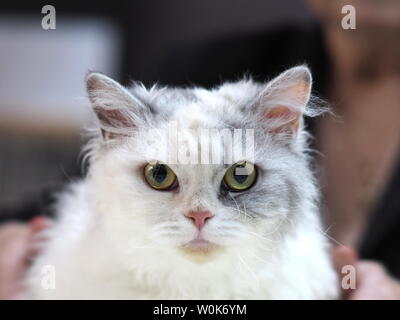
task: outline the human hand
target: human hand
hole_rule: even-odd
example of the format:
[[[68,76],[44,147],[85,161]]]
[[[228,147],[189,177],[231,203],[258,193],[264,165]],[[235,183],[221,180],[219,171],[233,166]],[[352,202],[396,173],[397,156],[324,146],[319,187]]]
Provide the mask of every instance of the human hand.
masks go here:
[[[377,262],[365,260],[359,260],[354,249],[342,246],[335,248],[333,255],[333,259],[335,267],[341,281],[344,275],[342,271],[343,266],[348,265],[354,266],[356,273],[356,284],[355,289],[342,289],[342,298],[350,300],[391,300],[400,299],[400,282],[388,274],[383,265]]]
[[[28,224],[14,223],[8,223],[0,226],[0,299],[22,299],[24,291],[22,281],[24,275],[29,265],[31,260],[37,253],[36,249],[32,245],[32,241],[35,235],[49,226],[50,221],[43,217],[36,217]]]

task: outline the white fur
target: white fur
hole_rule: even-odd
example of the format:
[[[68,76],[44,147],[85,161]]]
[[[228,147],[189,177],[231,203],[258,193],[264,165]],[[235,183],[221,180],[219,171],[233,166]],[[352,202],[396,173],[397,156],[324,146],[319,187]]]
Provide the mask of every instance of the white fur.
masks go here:
[[[247,118],[234,109],[260,98],[264,87],[249,80],[225,85],[212,91],[196,88],[190,91],[197,99],[190,99],[171,90],[153,88],[150,92],[139,86],[132,88],[130,92],[137,100],[131,102],[141,109],[151,102],[153,108],[159,110],[158,119],[146,119],[135,128],[134,132],[115,141],[103,141],[99,135],[90,144],[90,171],[86,178],[72,184],[67,192],[62,193],[56,207],[58,219],[52,228],[44,232],[45,241],[41,252],[27,275],[28,297],[36,299],[299,299],[320,299],[335,298],[338,291],[337,280],[328,255],[329,245],[322,232],[316,204],[318,195],[305,152],[307,134],[301,129],[297,136],[292,138],[282,135],[282,139],[293,139],[290,151],[279,139],[263,133],[258,138],[263,147],[256,148],[255,163],[266,171],[259,179],[264,189],[284,195],[289,189],[282,181],[288,179],[301,197],[295,207],[277,203],[273,206],[273,194],[256,198],[256,207],[229,206],[222,204],[217,195],[225,169],[222,165],[171,165],[179,180],[180,188],[178,193],[160,192],[150,188],[144,181],[140,170],[149,148],[157,150],[167,143],[162,136],[151,147],[146,144],[146,126],[162,129],[172,120],[184,128],[219,127],[222,123],[239,122],[247,125],[253,121],[251,114]],[[191,209],[210,209],[214,215],[204,228],[205,237],[223,248],[202,262],[195,261],[181,252],[177,247],[195,237],[196,227],[182,215]],[[43,266],[54,266],[56,273],[56,289],[45,290],[42,286]],[[97,91],[95,102],[101,105],[103,92]],[[192,140],[191,133],[187,131],[182,140]],[[255,218],[246,218],[247,213],[258,214],[263,213]],[[136,108],[128,103],[125,96],[125,109]],[[305,68],[296,71],[304,76]],[[306,114],[312,109],[303,109]]]

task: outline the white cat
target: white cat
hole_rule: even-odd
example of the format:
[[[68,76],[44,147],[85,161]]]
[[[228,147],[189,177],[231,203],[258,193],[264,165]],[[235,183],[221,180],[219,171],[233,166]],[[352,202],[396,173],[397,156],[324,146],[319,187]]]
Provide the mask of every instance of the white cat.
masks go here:
[[[247,80],[224,84],[213,90],[197,88],[153,88],[149,90],[137,84],[127,89],[102,74],[90,73],[87,77],[87,90],[100,127],[87,148],[90,165],[88,176],[70,185],[69,190],[60,194],[56,207],[57,219],[53,227],[45,231],[42,251],[30,269],[26,279],[29,298],[40,299],[321,299],[336,298],[338,291],[337,279],[329,258],[329,245],[322,232],[317,205],[318,193],[306,153],[308,136],[303,127],[303,115],[314,116],[321,113],[321,109],[310,103],[311,75],[307,67],[299,66],[287,71],[268,83],[260,84]],[[162,150],[197,144],[196,129],[254,129],[254,154],[235,163],[189,164],[165,162]],[[178,146],[172,146],[166,134],[172,124],[179,127]]]

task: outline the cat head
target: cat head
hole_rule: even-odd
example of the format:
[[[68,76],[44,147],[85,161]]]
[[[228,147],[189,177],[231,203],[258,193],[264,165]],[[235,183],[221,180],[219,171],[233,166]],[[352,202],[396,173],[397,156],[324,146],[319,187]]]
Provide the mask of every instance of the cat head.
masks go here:
[[[162,248],[189,257],[210,257],[219,252],[237,251],[256,246],[268,247],[279,237],[290,231],[292,225],[304,222],[315,201],[316,191],[305,152],[307,135],[303,127],[303,115],[317,115],[321,111],[312,107],[310,100],[312,79],[308,67],[300,66],[288,70],[268,83],[256,83],[248,79],[232,83],[226,83],[214,89],[154,87],[148,90],[137,83],[128,89],[102,74],[90,73],[87,77],[87,91],[99,124],[98,136],[90,143],[90,175],[102,220],[115,239],[123,238],[124,248]]]

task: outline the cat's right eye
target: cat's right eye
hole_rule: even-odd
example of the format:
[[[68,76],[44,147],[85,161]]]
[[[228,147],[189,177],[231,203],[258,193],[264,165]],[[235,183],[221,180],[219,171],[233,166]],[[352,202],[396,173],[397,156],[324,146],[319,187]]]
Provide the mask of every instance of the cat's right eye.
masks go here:
[[[155,162],[153,163],[149,163],[145,166],[144,171],[144,176],[147,183],[153,188],[157,190],[161,190],[165,191],[175,189],[178,185],[178,181],[176,176],[172,169],[168,166],[159,162]]]

